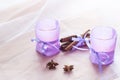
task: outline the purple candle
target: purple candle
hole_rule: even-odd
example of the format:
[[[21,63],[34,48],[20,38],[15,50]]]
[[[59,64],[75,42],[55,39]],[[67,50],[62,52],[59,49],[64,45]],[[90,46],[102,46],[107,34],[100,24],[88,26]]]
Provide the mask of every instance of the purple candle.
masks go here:
[[[58,21],[49,19],[44,19],[46,20],[43,20],[37,23],[36,29],[35,29],[37,41],[36,50],[37,52],[42,54],[46,56],[52,56],[58,53],[59,53],[59,46],[60,48],[59,39],[59,31],[60,33]]]
[[[101,64],[102,65],[107,65],[113,62],[114,57],[114,53],[116,44],[117,36],[116,31],[111,27],[95,27],[91,32],[90,38],[91,44],[90,61],[91,59],[92,63],[97,64],[99,64],[99,60]]]

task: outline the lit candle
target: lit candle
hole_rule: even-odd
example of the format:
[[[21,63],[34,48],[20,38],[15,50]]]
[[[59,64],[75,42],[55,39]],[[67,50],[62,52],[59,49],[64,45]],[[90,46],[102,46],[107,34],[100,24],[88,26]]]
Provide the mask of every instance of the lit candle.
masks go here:
[[[114,58],[114,53],[116,44],[117,36],[116,31],[111,27],[95,27],[91,32],[90,38],[91,44],[91,46],[92,50],[91,48],[90,58],[92,62],[93,63],[98,64],[100,64],[97,62],[101,61],[99,62],[103,65],[106,65],[112,63]],[[99,57],[100,60],[98,61],[98,58]],[[98,55],[98,57],[97,57],[96,52]]]
[[[49,19],[44,19],[46,20],[43,20],[37,23],[35,31],[36,33],[37,43],[36,47],[36,51],[46,56],[52,56],[58,53],[59,53],[59,46],[60,48],[59,39],[59,31],[60,33],[58,21]]]

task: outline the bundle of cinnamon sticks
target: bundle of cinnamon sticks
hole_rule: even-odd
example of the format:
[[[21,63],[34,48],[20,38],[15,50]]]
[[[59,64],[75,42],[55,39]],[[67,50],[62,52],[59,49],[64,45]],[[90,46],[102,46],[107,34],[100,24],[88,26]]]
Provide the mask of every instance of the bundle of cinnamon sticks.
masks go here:
[[[73,41],[72,38],[77,38],[79,36],[75,35],[73,35],[63,38],[61,38],[60,41],[62,43],[60,49],[62,51],[71,51],[73,47],[74,46],[78,44],[80,42],[78,41]],[[90,37],[90,33],[88,32],[91,30],[88,30],[86,31],[82,34],[81,35],[82,38],[86,38],[85,37],[89,38]],[[85,41],[83,46],[87,46],[86,45]]]

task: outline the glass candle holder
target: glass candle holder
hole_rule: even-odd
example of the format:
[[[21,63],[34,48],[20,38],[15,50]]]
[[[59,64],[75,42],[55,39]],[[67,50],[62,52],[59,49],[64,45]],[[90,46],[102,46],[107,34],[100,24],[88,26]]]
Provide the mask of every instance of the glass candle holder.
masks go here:
[[[60,29],[59,28],[59,24],[57,20],[46,19],[44,20],[43,20],[37,23],[35,31],[36,33],[37,42],[36,46],[36,50],[37,52],[46,56],[51,56],[55,55],[59,53],[59,49],[60,45],[59,40],[59,35]]]
[[[91,45],[90,56],[90,61],[91,59],[92,63],[97,64],[99,64],[99,62],[100,60],[101,65],[107,65],[113,62],[115,49],[116,44],[117,36],[115,29],[114,29],[111,27],[96,27],[91,31],[90,40]],[[98,60],[99,58],[99,61]]]

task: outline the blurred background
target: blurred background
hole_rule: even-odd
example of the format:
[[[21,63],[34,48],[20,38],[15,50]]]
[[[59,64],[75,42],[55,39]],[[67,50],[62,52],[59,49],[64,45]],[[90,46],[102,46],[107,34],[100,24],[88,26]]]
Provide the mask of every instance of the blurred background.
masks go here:
[[[116,29],[119,29],[120,21],[120,1],[118,0],[11,0],[0,0],[0,38],[0,42],[1,46],[4,42],[7,42],[17,37],[26,32],[33,30],[36,22],[37,21],[41,20],[39,19],[49,18],[53,18],[62,21],[67,25],[70,26],[74,24],[74,27],[80,27],[77,25],[80,25],[82,30],[83,27],[100,26],[117,26]]]
[[[62,70],[58,70],[59,75],[55,74],[58,72],[53,72],[53,74],[49,73],[50,72],[45,71],[41,68],[41,64],[45,64],[44,59],[47,63],[47,59],[39,57],[39,56],[35,54],[35,44],[30,41],[31,39],[35,37],[34,33],[35,26],[37,22],[43,19],[47,18],[51,18],[59,20],[60,23],[61,33],[60,32],[61,37],[66,36],[73,34],[78,34],[82,33],[88,29],[90,29],[96,26],[111,26],[115,28],[117,30],[118,34],[120,35],[120,0],[0,0],[0,80],[46,80],[50,79],[48,78],[49,76],[51,80],[80,80],[78,79],[85,80],[99,80],[96,72],[94,67],[90,64],[88,52],[87,51],[85,55],[82,51],[79,55],[80,52],[73,54],[67,55],[67,59],[65,55],[61,55],[61,54],[55,58],[57,60],[63,64],[68,62],[72,62],[77,65],[80,70],[76,70],[76,73],[72,74],[74,75],[70,77],[65,75],[60,71]],[[120,80],[120,54],[119,56],[120,48],[119,44],[120,45],[119,41],[120,37],[118,35],[118,39],[115,62],[107,68],[104,76],[108,78],[104,80]],[[64,62],[60,61],[64,58]],[[84,68],[84,67],[89,66],[88,68]],[[75,61],[73,61],[73,56],[74,58]],[[81,57],[79,59],[79,56],[83,56]],[[42,75],[42,74],[46,74],[47,75]],[[90,74],[92,75],[87,75]]]

